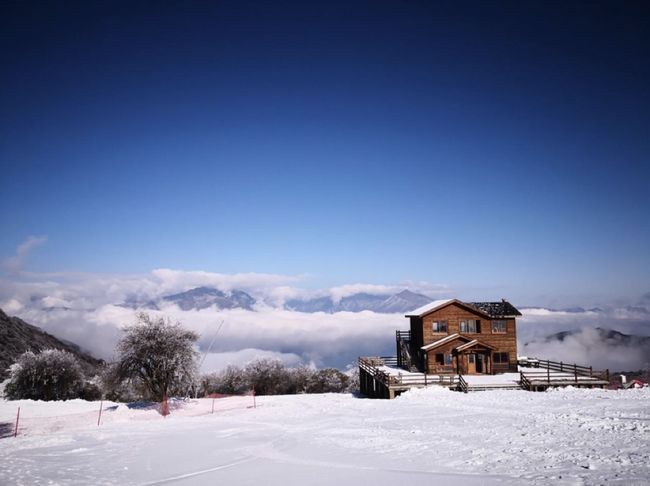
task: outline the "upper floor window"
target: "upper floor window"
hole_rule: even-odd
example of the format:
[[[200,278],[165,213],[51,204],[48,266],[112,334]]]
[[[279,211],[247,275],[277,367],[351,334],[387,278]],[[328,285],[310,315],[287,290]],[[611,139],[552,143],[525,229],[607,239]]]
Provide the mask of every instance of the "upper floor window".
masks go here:
[[[470,319],[472,320],[460,320],[460,333],[480,333],[480,320]]]
[[[508,364],[509,362],[509,356],[507,352],[497,352],[493,354],[493,359],[495,364]]]
[[[434,321],[432,327],[432,331],[435,333],[446,333],[447,331],[447,322],[444,320],[440,320],[438,321]]]
[[[505,333],[507,332],[507,328],[506,321],[504,320],[493,320],[492,323],[492,333]]]

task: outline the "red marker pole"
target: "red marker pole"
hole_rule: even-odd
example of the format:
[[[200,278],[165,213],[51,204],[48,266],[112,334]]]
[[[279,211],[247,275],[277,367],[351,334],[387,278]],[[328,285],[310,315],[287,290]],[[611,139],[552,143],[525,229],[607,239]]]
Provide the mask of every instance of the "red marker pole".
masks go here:
[[[256,397],[254,385],[252,389],[253,399],[253,408],[256,408]]]
[[[97,423],[97,426],[100,426],[101,417],[102,415],[103,405],[103,401],[104,400],[100,401],[100,406]]]
[[[212,415],[214,412],[214,408],[215,400],[213,397],[212,402],[212,413],[211,411]]]
[[[17,416],[16,420],[15,427],[14,437],[17,437],[19,422],[20,411],[20,407],[18,407]]]

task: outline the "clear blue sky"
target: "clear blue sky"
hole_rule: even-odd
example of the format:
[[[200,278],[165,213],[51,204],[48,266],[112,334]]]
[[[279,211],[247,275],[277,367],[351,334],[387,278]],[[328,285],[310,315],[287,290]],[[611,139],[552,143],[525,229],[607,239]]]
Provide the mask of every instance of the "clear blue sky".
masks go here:
[[[354,2],[138,2],[3,2],[1,9],[0,152],[3,184],[0,193],[0,256],[7,257],[30,235],[47,235],[48,243],[30,254],[29,269],[37,271],[143,272],[159,267],[226,272],[259,272],[312,275],[317,284],[422,280],[471,288],[500,287],[497,297],[515,292],[524,296],[570,292],[617,296],[650,291],[650,31],[648,2]]]

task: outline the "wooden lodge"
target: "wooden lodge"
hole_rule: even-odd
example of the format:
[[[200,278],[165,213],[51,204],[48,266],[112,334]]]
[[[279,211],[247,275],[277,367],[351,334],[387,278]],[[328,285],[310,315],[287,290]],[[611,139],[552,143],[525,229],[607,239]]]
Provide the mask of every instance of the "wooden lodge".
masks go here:
[[[410,389],[432,386],[443,386],[461,392],[504,389],[522,389],[532,391],[542,391],[549,388],[571,386],[584,388],[603,387],[609,385],[609,371],[597,372],[590,367],[538,359],[517,358],[516,318],[522,314],[507,301],[493,302],[463,302],[457,299],[434,301],[407,314],[410,324],[409,331],[396,331],[396,357],[359,357],[360,392],[369,398],[394,398],[401,393]]]
[[[517,371],[516,317],[521,316],[520,312],[507,301],[493,302],[476,302],[466,303],[456,299],[434,301],[407,314],[406,317],[410,319],[410,330],[396,332],[398,367],[429,374],[492,374]]]

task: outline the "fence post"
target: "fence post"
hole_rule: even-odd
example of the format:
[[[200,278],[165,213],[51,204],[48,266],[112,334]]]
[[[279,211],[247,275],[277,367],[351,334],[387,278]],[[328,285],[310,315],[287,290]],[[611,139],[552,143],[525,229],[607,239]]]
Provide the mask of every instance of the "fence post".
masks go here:
[[[101,417],[102,415],[103,405],[103,401],[104,400],[100,401],[100,406],[97,423],[97,426],[100,426]]]
[[[550,386],[550,367],[549,369],[547,365],[547,381]],[[547,363],[548,365],[548,362]]]
[[[211,413],[213,414],[214,412],[215,398],[213,398],[212,401],[212,408]]]
[[[593,377],[593,373],[592,366],[590,366],[589,369],[590,373],[590,377]]]
[[[253,385],[252,389],[253,399],[253,408],[256,408],[256,398],[255,389]]]
[[[18,407],[17,415],[16,420],[15,426],[14,437],[17,437],[19,422],[20,411],[20,407]]]

